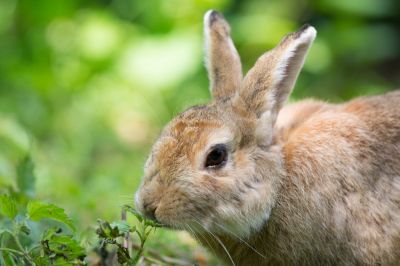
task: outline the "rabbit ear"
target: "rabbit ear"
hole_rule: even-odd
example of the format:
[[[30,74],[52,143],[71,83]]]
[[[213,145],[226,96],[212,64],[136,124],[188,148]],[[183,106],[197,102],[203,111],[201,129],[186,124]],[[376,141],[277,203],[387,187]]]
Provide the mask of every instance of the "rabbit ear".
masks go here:
[[[316,30],[312,26],[304,25],[301,29],[288,35],[272,50],[266,53],[260,57],[253,68],[248,73],[242,82],[238,97],[239,102],[249,111],[255,113],[258,118],[269,116],[266,120],[273,124],[275,123],[276,117],[283,104],[290,94],[300,71],[302,67],[308,50],[316,36]],[[260,122],[265,124],[265,121]]]
[[[238,89],[242,80],[242,69],[239,55],[230,37],[230,28],[228,24],[220,13],[211,9],[205,14],[204,19],[205,48],[206,52],[206,65],[210,82],[210,90],[213,97],[215,100],[231,97]]]

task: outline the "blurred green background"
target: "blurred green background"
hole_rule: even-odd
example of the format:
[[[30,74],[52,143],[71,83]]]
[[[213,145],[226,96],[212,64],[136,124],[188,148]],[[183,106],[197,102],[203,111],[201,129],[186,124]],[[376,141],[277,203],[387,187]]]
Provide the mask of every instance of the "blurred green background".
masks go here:
[[[14,185],[15,165],[27,152],[31,153],[36,164],[38,197],[64,207],[83,228],[95,223],[96,218],[118,219],[121,204],[131,202],[142,173],[142,166],[150,147],[164,124],[189,105],[207,102],[209,98],[207,77],[203,64],[202,15],[210,8],[222,11],[232,26],[232,35],[241,55],[245,72],[262,53],[276,45],[283,35],[307,22],[317,27],[318,35],[291,99],[314,97],[337,102],[361,95],[378,93],[393,89],[400,84],[400,5],[398,0],[296,0],[241,1],[225,0],[56,0],[0,0],[0,185]],[[166,233],[165,238],[174,236]]]

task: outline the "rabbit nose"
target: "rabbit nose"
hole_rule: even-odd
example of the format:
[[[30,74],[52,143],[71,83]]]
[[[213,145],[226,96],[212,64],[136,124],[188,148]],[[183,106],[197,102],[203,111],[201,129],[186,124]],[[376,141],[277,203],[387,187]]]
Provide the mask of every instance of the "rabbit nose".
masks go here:
[[[157,222],[157,220],[155,216],[155,212],[157,208],[158,207],[151,204],[147,203],[146,202],[143,206],[143,213],[145,217],[154,221]]]

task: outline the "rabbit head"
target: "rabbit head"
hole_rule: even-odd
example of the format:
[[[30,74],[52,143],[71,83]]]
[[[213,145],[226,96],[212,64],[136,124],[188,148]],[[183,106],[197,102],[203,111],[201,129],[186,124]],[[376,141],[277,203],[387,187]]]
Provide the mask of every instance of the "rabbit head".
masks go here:
[[[220,13],[211,10],[204,16],[204,28],[206,43],[206,64],[209,76],[212,101],[208,105],[191,107],[172,120],[164,129],[154,146],[146,163],[142,183],[136,194],[136,205],[140,212],[172,228],[214,232],[221,234],[228,231],[245,237],[256,231],[268,220],[280,187],[280,179],[285,173],[280,148],[274,141],[274,126],[278,113],[293,87],[304,61],[307,52],[316,35],[315,29],[310,26],[303,26],[300,30],[285,37],[277,47],[261,56],[243,79],[240,59],[231,39],[229,26]]]

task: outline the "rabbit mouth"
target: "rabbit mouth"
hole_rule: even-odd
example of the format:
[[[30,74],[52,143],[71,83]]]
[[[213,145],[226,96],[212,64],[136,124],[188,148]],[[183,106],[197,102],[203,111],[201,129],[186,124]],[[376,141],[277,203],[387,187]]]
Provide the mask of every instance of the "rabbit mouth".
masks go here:
[[[166,223],[162,223],[160,222],[158,223],[159,227],[164,228],[169,230],[180,231],[187,230],[188,226],[188,223],[182,224]]]
[[[177,225],[171,224],[161,223],[160,225],[161,227],[169,230],[178,231],[186,230],[186,227],[182,225]]]
[[[160,227],[165,228],[171,230],[178,230],[178,228],[174,227],[176,226],[165,224],[160,224]]]

